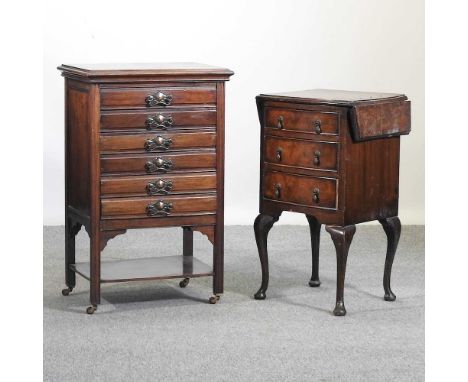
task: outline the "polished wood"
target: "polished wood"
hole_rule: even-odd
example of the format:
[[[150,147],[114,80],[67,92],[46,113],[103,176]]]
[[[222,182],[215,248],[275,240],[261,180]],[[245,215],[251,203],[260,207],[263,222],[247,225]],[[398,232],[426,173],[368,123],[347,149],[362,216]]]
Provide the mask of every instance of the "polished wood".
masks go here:
[[[297,110],[292,110],[284,108],[266,108],[265,112],[266,114],[266,122],[265,127],[280,130],[289,131],[297,131],[306,132],[315,135],[337,135],[339,127],[338,121],[339,117],[338,113],[328,112]],[[320,133],[317,133],[315,123],[320,123]],[[281,117],[283,123],[279,122]]]
[[[301,176],[302,175],[292,175],[279,172],[266,172],[264,176],[264,189],[263,198],[273,200],[281,201],[292,205],[299,204],[317,208],[327,208],[336,209],[337,205],[337,198],[336,194],[337,182],[335,179]],[[318,191],[316,199],[314,192],[316,189]]]
[[[199,260],[192,256],[163,256],[165,257],[145,258],[116,261],[108,261],[102,262],[101,283],[120,282],[164,279],[209,276],[213,275],[212,267],[205,264]],[[76,272],[89,280],[90,276],[89,263],[77,263],[70,266]]]
[[[214,131],[198,132],[193,132],[179,133],[158,131],[144,134],[111,134],[101,135],[100,142],[100,147],[101,153],[126,152],[168,152],[176,150],[195,148],[214,148],[216,144],[216,134]],[[168,148],[161,148],[151,149],[148,145],[149,140],[156,139],[160,137],[166,140],[170,139],[170,144]]]
[[[122,154],[109,156],[105,155],[101,157],[101,170],[103,174],[133,173],[137,174],[160,173],[171,173],[178,170],[206,170],[210,169],[215,170],[216,166],[216,152],[205,152],[199,151],[197,152],[188,152],[173,154],[162,153],[134,154],[130,154],[126,155]],[[164,172],[157,171],[151,172],[146,170],[146,163],[156,159],[161,158],[166,161],[170,161],[172,164],[171,168]]]
[[[66,217],[65,252],[65,280],[67,287],[61,292],[66,296],[74,289],[76,271],[90,280],[90,305],[86,312],[92,314],[100,302],[100,283],[137,279],[184,278],[184,287],[188,284],[187,277],[212,276],[214,300],[218,301],[223,288],[224,141],[224,84],[233,73],[227,69],[189,63],[168,64],[115,65],[109,64],[87,65],[63,65],[59,67],[65,79],[65,172],[66,176],[65,213]],[[101,253],[110,239],[130,229],[183,226],[183,256],[193,259],[193,243],[191,239],[194,229],[202,232],[213,243],[213,266],[209,271],[195,272],[174,266],[165,267],[159,260],[149,260],[153,270],[123,262],[117,266],[117,275],[106,275],[108,265],[101,266]],[[90,236],[90,260],[87,266],[75,266],[75,236],[82,225]],[[187,268],[198,267],[195,258]]]
[[[262,300],[266,298],[266,291],[268,287],[269,281],[269,270],[268,259],[267,242],[268,234],[272,227],[273,227],[274,223],[278,221],[280,214],[272,216],[265,214],[260,213],[257,217],[254,223],[254,229],[256,241],[260,259],[262,272],[262,281],[259,290],[255,293],[254,298],[258,300]]]
[[[319,276],[319,256],[320,238],[321,224],[314,216],[310,215],[306,215],[309,225],[311,239],[312,261],[312,274],[309,283],[309,287],[317,287],[321,284]]]
[[[130,229],[139,228],[147,228],[170,227],[179,227],[189,225],[193,228],[199,225],[216,225],[216,214],[211,212],[198,212],[190,215],[176,216],[168,216],[163,219],[159,219],[150,217],[145,218],[132,218],[132,216],[127,216],[123,218],[116,218],[107,220],[101,220],[101,230],[108,230]]]
[[[319,286],[318,268],[320,226],[325,223],[335,245],[337,254],[337,297],[334,315],[345,315],[343,295],[347,255],[355,229],[355,224],[375,220],[381,221],[387,236],[388,244],[384,280],[385,300],[392,301],[395,297],[390,288],[390,273],[400,233],[400,224],[398,218],[399,160],[400,136],[410,133],[410,101],[402,94],[358,92],[317,89],[295,92],[259,95],[256,99],[261,128],[260,137],[260,214],[256,221],[256,239],[262,266],[262,284],[260,296],[265,296],[268,277],[268,266],[266,238],[272,220],[261,216],[278,216],[284,211],[303,213],[307,216],[311,233],[312,255],[312,269],[311,286]]]
[[[208,191],[216,191],[216,172],[212,172],[208,172],[176,174],[172,173],[166,174],[158,174],[142,176],[111,176],[101,177],[101,191],[102,197],[107,196],[143,196],[148,195],[148,183],[160,180],[167,182],[171,182],[173,188],[165,194],[169,195]]]
[[[344,302],[344,285],[347,259],[350,245],[356,230],[355,225],[345,226],[346,227],[336,226],[332,226],[326,225],[326,231],[330,234],[336,250],[337,264],[337,276],[336,299],[336,303],[333,312],[335,316],[344,316],[346,313]]]
[[[105,219],[116,216],[123,217],[127,215],[143,217],[147,215],[146,208],[150,204],[160,200],[166,202],[170,202],[172,205],[170,216],[176,216],[182,214],[187,214],[201,212],[216,212],[216,195],[201,195],[165,196],[161,195],[152,197],[140,198],[110,198],[102,199],[101,203],[102,213],[102,218]]]
[[[383,281],[383,285],[385,293],[384,298],[387,301],[394,301],[396,298],[395,294],[392,292],[390,284],[392,267],[400,236],[401,232],[401,225],[400,221],[398,217],[390,217],[392,218],[379,219],[379,221],[382,225],[387,237],[387,250],[385,262],[384,274]]]
[[[329,142],[306,141],[293,139],[288,139],[265,136],[265,161],[281,166],[287,166],[307,168],[323,170],[334,171],[338,171],[338,144]]]
[[[184,110],[174,109],[155,110],[129,111],[124,110],[114,111],[103,111],[101,114],[101,128],[103,131],[112,130],[133,130],[138,129],[148,131],[147,122],[148,118],[152,118],[161,115],[167,118],[172,118],[172,124],[164,130],[171,131],[179,127],[203,127],[216,126],[216,109],[198,108],[191,107]],[[161,129],[154,127],[150,131],[160,131]]]
[[[216,86],[212,84],[205,84],[201,86],[192,86],[188,87],[182,86],[164,86],[141,88],[130,87],[122,88],[104,88],[101,92],[101,109],[114,108],[146,108],[146,96],[159,92],[172,96],[171,106],[198,104],[202,105],[213,104],[213,107],[216,103]]]

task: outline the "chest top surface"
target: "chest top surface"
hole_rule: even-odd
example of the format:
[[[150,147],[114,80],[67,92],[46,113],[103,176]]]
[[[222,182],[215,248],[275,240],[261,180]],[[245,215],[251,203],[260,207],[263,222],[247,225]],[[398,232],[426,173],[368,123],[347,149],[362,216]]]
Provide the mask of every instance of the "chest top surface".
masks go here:
[[[361,103],[370,103],[407,100],[406,96],[402,94],[386,93],[371,92],[323,89],[313,89],[309,90],[286,92],[266,94],[262,94],[258,97],[273,100],[296,101],[319,104],[355,105]]]
[[[198,63],[188,62],[162,62],[158,63],[109,63],[87,64],[63,64],[58,67],[63,76],[77,78],[87,81],[103,79],[108,80],[123,78],[130,80],[134,79],[151,78],[179,77],[221,80],[228,80],[230,76],[234,74],[230,69]]]
[[[352,134],[355,141],[360,141],[379,138],[397,136],[410,133],[411,127],[411,117],[410,102],[404,94],[384,93],[322,89],[309,90],[269,94],[262,94],[257,97],[257,100],[263,101],[292,103],[306,105],[325,105],[346,108],[349,113],[349,121]],[[258,104],[260,111],[261,103]]]

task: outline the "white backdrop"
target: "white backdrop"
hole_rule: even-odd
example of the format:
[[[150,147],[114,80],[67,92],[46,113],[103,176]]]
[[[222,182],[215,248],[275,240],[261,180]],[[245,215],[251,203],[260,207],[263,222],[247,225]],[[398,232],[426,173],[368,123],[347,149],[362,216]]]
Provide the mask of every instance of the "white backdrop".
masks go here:
[[[56,68],[59,64],[123,62],[189,61],[227,67],[235,72],[226,89],[226,151],[225,224],[252,224],[258,212],[259,142],[259,125],[254,97],[259,93],[324,88],[406,93],[412,102],[412,133],[402,138],[400,173],[400,215],[403,224],[424,224],[424,0],[407,1],[341,0],[275,1],[271,0],[199,1],[96,1],[84,0],[74,3],[62,1],[47,1],[44,43],[44,225],[63,225],[64,185],[63,138],[63,80]],[[306,224],[305,218],[298,214],[284,214],[279,223]]]

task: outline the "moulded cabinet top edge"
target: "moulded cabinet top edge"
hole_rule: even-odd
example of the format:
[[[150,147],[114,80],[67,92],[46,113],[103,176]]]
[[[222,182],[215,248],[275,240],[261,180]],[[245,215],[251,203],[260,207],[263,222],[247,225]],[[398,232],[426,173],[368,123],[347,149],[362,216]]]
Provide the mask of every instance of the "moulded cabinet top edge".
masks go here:
[[[257,96],[257,100],[274,101],[283,101],[301,103],[346,106],[352,106],[364,103],[377,103],[401,101],[407,100],[406,96],[402,94],[369,92],[322,89],[313,89],[311,90],[297,91],[266,94],[261,94]]]
[[[99,78],[116,79],[124,77],[127,78],[139,77],[154,78],[154,79],[179,76],[189,78],[215,78],[221,80],[229,80],[229,77],[235,73],[230,70],[225,68],[196,63],[178,62],[180,63],[149,63],[127,64],[120,63],[118,64],[102,64],[62,65],[57,68],[65,77],[79,77],[89,80]]]

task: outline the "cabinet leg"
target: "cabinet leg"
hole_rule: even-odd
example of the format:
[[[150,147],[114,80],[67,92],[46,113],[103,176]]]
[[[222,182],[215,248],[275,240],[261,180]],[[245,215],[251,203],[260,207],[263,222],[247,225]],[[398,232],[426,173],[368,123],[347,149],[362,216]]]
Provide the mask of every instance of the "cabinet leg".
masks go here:
[[[319,287],[321,283],[319,277],[319,259],[320,241],[320,237],[321,225],[315,217],[310,215],[306,215],[309,225],[311,238],[312,258],[312,273],[311,278],[309,282],[309,287]]]
[[[183,232],[183,256],[192,257],[193,255],[193,231],[192,227],[188,226],[184,226],[183,228],[182,226]],[[179,282],[179,287],[184,288],[189,284],[190,280],[190,278],[185,278]],[[186,265],[184,261],[184,273],[193,272],[193,268],[189,269],[185,269]]]
[[[100,285],[101,273],[100,275],[101,267],[101,252],[100,247],[101,238],[102,232],[97,234],[91,235],[90,256],[90,298],[91,306],[87,310],[87,314],[93,314],[97,307],[100,303]]]
[[[66,215],[65,224],[65,283],[67,288],[63,289],[62,294],[67,297],[71,291],[72,291],[76,284],[76,275],[74,271],[70,269],[70,265],[75,264],[75,237],[81,228],[81,224],[75,222],[70,218]]]
[[[385,291],[384,298],[387,301],[393,301],[397,298],[391,289],[391,275],[392,267],[400,236],[401,232],[401,225],[400,221],[398,217],[392,217],[390,218],[379,219],[379,221],[382,225],[387,237],[387,251],[386,255],[384,273],[383,281],[384,293]]]
[[[349,248],[356,230],[355,225],[345,226],[346,227],[334,226],[326,226],[326,230],[331,236],[336,250],[337,262],[337,279],[336,300],[336,304],[333,313],[336,316],[342,316],[346,315],[346,311],[344,303],[344,284],[346,269],[346,265]]]
[[[224,289],[224,281],[223,277],[224,269],[224,225],[218,223],[215,227],[215,234],[213,248],[213,268],[214,272],[213,281],[213,294],[216,295],[222,294]]]
[[[183,231],[183,256],[193,256],[193,232],[192,227],[187,226],[183,226],[185,227],[182,227]]]
[[[254,224],[255,237],[259,255],[261,265],[262,273],[262,280],[261,285],[259,290],[255,293],[254,298],[258,300],[262,300],[266,298],[266,291],[268,287],[269,279],[268,253],[267,248],[267,240],[268,234],[270,230],[273,226],[276,221],[278,221],[280,215],[272,216],[265,214],[260,213],[257,217]]]

